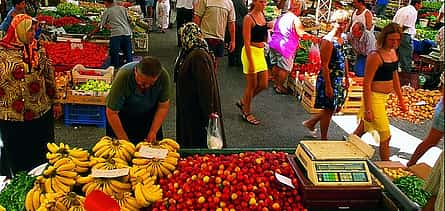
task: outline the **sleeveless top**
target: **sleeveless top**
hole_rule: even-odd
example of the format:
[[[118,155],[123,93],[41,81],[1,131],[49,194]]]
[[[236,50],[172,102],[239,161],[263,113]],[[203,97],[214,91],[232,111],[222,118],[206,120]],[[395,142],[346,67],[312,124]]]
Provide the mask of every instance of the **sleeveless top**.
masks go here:
[[[365,15],[367,12],[371,12],[367,9],[366,9],[359,15],[357,15],[357,10],[354,11],[351,19],[352,21],[351,27],[350,30],[352,33],[352,26],[357,22],[362,22],[366,29],[366,19]],[[374,26],[373,25],[370,31],[373,31]]]
[[[262,26],[258,25],[256,21],[252,15],[248,14],[253,20],[255,24],[253,28],[251,30],[251,42],[266,42],[267,40],[267,24],[265,24]]]
[[[397,70],[399,61],[392,62],[388,63],[383,60],[383,58],[379,52],[377,52],[380,57],[381,58],[383,63],[379,67],[377,70],[373,79],[373,81],[389,81],[393,80],[393,72]]]
[[[284,57],[288,59],[293,57],[299,45],[299,37],[294,28],[294,23],[299,19],[296,15],[291,12],[287,12],[287,13],[279,17],[276,22],[273,31],[269,45],[270,47],[279,53]]]

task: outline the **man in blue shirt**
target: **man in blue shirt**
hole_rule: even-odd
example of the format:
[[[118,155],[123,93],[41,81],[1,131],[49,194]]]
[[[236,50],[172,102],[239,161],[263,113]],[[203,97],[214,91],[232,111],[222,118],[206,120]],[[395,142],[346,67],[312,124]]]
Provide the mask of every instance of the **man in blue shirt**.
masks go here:
[[[14,6],[8,13],[4,20],[1,24],[0,27],[0,31],[2,31],[6,33],[12,20],[15,15],[20,14],[24,14],[26,5],[25,0],[12,0]]]
[[[385,11],[387,6],[389,2],[389,0],[376,0],[376,7],[375,12],[377,17],[384,18],[385,18]]]

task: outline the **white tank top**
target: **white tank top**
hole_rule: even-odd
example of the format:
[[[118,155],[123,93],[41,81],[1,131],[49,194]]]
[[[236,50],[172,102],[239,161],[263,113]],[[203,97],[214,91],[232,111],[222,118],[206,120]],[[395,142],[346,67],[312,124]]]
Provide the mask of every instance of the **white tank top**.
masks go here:
[[[352,16],[352,23],[350,29],[351,33],[352,31],[352,26],[357,22],[362,22],[366,29],[366,19],[365,14],[370,10],[366,9],[359,15],[357,15],[357,10],[355,10]],[[374,27],[373,25],[370,31],[373,31]]]

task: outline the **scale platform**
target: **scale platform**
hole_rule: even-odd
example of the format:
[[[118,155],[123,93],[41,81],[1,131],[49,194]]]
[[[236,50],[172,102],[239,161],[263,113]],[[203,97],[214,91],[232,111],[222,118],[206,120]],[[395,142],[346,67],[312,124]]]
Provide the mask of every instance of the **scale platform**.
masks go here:
[[[295,154],[299,162],[305,171],[308,179],[316,186],[346,186],[350,185],[357,186],[363,185],[368,186],[372,184],[371,174],[369,171],[366,161],[368,159],[373,155],[374,150],[357,137],[352,137],[346,141],[301,141],[296,150]]]

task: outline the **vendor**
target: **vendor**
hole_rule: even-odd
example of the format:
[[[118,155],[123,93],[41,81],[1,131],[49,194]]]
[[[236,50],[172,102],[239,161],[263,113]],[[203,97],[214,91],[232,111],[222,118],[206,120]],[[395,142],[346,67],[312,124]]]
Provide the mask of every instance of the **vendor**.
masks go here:
[[[376,39],[373,33],[367,30],[366,29],[364,24],[360,22],[356,22],[352,27],[352,31],[348,35],[348,41],[351,45],[357,57],[356,61],[354,65],[354,71],[356,76],[360,77],[364,76],[366,60],[367,57],[375,48]]]
[[[125,65],[120,68],[112,84],[112,86],[106,101],[106,110],[107,122],[106,135],[123,140],[129,140],[135,144],[144,140],[152,142],[163,138],[161,126],[168,113],[170,104],[171,83],[169,74],[162,66],[159,60],[153,57],[145,57],[139,62],[132,62]]]
[[[0,31],[2,31],[5,33],[6,33],[13,18],[18,14],[24,14],[25,12],[25,6],[26,8],[25,0],[13,0],[12,2],[14,5],[14,7],[10,9],[0,26]]]

